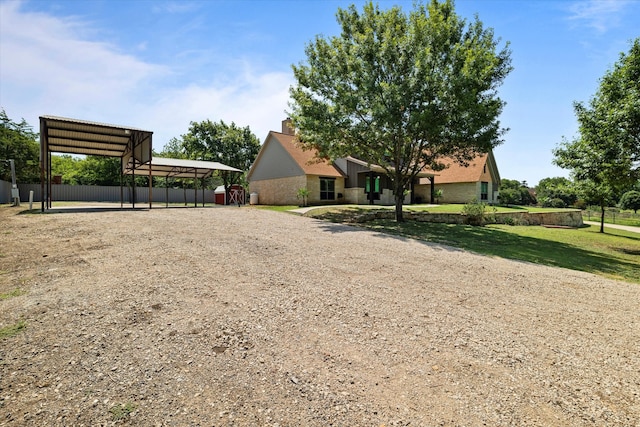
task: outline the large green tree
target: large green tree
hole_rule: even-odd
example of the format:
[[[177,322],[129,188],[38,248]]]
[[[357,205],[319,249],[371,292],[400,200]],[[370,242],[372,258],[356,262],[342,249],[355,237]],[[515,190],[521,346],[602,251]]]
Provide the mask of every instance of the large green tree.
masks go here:
[[[562,200],[564,207],[574,205],[578,199],[577,191],[575,186],[572,181],[564,177],[551,177],[541,179],[536,187],[536,193],[538,201],[544,206],[551,206],[555,204],[553,200]]]
[[[341,27],[341,35],[328,38],[318,36],[306,46],[307,62],[292,66],[296,82],[291,88],[290,116],[303,146],[316,149],[321,157],[329,159],[351,156],[382,167],[393,184],[397,221],[402,221],[402,205],[405,192],[420,171],[427,167],[437,170],[445,166],[439,161],[447,155],[464,164],[479,153],[488,151],[500,143],[503,132],[498,119],[504,105],[497,95],[497,89],[511,69],[508,43],[500,50],[492,29],[485,28],[477,17],[469,22],[456,15],[453,0],[439,1],[433,0],[427,5],[417,3],[407,15],[398,6],[384,11],[368,2],[360,13],[353,5],[347,9],[338,9],[337,20]]]
[[[597,204],[601,207],[602,215],[600,232],[604,232],[604,211],[606,207],[615,204],[618,199],[637,182],[640,172],[640,39],[635,39],[628,54],[622,53],[617,63],[605,75],[600,81],[599,89],[587,105],[577,102],[573,104],[579,125],[579,135],[571,141],[564,139],[554,151],[554,163],[570,171],[581,194],[588,202]]]
[[[638,191],[632,190],[627,192],[622,196],[620,200],[619,205],[622,209],[628,209],[633,210],[636,215],[639,208],[640,210],[640,192]]]
[[[258,154],[260,147],[259,139],[252,133],[249,127],[239,127],[233,121],[230,125],[222,121],[215,123],[208,120],[200,122],[191,122],[188,133],[182,136],[182,146],[187,158],[198,160],[215,161],[244,171],[248,170]],[[229,190],[232,185],[240,183],[243,178],[243,174],[229,171],[216,171],[217,176],[222,180],[227,196],[225,200],[229,200]]]
[[[39,166],[39,150],[38,135],[28,123],[23,118],[19,123],[15,122],[8,117],[5,110],[0,110],[0,179],[7,181],[12,181],[10,165],[6,160],[14,159],[16,178],[17,182],[28,183],[34,183],[39,182],[40,177]]]
[[[528,205],[536,203],[536,199],[531,195],[526,181],[521,182],[516,180],[502,179],[500,184],[499,197],[501,203],[507,205],[513,204],[514,205]]]

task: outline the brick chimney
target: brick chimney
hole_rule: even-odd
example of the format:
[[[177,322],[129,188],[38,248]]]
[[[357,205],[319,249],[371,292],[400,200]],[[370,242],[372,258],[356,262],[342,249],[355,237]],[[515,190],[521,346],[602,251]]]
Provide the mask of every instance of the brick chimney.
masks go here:
[[[292,122],[290,118],[288,118],[282,121],[282,133],[284,134],[291,135],[295,135],[295,130],[292,126]]]

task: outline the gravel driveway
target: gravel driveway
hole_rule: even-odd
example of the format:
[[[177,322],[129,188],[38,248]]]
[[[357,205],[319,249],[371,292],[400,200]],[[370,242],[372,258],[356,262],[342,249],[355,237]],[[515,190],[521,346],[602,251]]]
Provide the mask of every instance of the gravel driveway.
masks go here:
[[[0,425],[94,426],[99,425],[179,426],[640,426],[640,286],[579,272],[499,259],[297,216],[246,207],[79,212],[38,215],[15,215],[15,210],[1,207],[0,293],[20,287],[27,293],[0,301],[0,328],[25,320],[26,328],[15,336],[0,340]]]

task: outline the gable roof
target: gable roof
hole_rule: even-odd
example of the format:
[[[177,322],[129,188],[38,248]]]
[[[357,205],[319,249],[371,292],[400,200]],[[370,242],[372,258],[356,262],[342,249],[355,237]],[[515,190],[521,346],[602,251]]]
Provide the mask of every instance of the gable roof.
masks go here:
[[[434,172],[435,176],[435,182],[440,184],[455,183],[476,182],[480,181],[484,171],[484,166],[487,165],[487,171],[495,182],[500,182],[500,177],[496,165],[493,152],[480,154],[469,162],[468,166],[461,165],[452,158],[445,158],[441,159],[441,163],[449,166],[441,171]]]
[[[248,175],[249,179],[256,165],[260,160],[262,152],[271,139],[277,141],[285,150],[294,162],[298,165],[305,175],[316,175],[332,177],[344,177],[343,173],[336,167],[325,160],[320,160],[316,158],[317,151],[313,149],[307,150],[303,150],[301,146],[296,142],[295,136],[274,131],[270,131]]]

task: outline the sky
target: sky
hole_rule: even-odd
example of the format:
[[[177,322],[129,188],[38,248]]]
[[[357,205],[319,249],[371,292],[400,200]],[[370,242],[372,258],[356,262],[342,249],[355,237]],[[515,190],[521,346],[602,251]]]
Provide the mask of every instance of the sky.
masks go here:
[[[339,35],[336,10],[354,4],[362,11],[363,0],[211,0],[205,1],[123,0],[0,0],[0,106],[13,121],[24,119],[39,132],[39,116],[51,115],[132,127],[153,131],[153,147],[158,152],[172,138],[187,133],[191,121],[233,122],[242,127],[248,126],[262,142],[270,130],[280,131],[288,110],[289,87],[295,83],[291,65],[306,62],[305,46],[319,35],[326,38]],[[572,103],[587,102],[597,92],[599,81],[640,34],[640,0],[456,0],[456,14],[471,20],[475,15],[501,39],[500,48],[508,42],[514,69],[506,78],[498,94],[507,103],[499,121],[508,130],[501,145],[494,150],[501,178],[525,181],[532,187],[545,177],[569,176],[569,172],[553,165],[552,149],[564,140],[576,137],[578,127]],[[406,13],[413,8],[413,0],[379,0],[382,10],[398,4]]]

